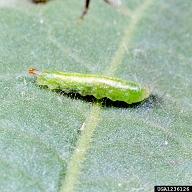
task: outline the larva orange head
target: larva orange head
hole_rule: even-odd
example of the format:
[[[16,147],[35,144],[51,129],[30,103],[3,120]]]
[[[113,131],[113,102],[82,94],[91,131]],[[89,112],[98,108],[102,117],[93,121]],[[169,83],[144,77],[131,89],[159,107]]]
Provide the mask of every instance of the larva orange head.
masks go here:
[[[31,76],[35,76],[39,74],[39,71],[35,68],[29,68],[28,72]]]

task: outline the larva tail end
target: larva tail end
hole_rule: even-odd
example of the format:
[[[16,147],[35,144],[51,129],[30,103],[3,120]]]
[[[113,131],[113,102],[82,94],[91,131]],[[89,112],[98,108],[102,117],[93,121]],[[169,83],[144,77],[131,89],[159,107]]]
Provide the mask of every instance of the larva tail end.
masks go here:
[[[35,68],[29,68],[28,73],[30,74],[28,75],[35,76],[39,75],[39,71]]]

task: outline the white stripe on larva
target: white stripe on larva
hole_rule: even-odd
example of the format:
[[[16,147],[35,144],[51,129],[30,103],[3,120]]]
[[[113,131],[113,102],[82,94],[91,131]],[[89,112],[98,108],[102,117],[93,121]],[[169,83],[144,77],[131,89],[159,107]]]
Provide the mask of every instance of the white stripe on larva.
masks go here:
[[[137,91],[140,87],[139,88],[137,84],[135,87],[134,83],[127,84],[123,85],[122,82],[114,81],[116,80],[109,78],[111,77],[102,77],[104,76],[98,77],[85,77],[87,76],[81,77],[73,75],[65,76],[57,74],[48,74],[48,77],[51,78],[58,78],[64,80],[62,81],[71,82],[75,82],[79,83],[92,84],[94,87],[94,85],[99,83],[101,87],[106,85],[109,86],[117,88],[126,90],[129,89]],[[132,84],[134,85],[131,85]]]

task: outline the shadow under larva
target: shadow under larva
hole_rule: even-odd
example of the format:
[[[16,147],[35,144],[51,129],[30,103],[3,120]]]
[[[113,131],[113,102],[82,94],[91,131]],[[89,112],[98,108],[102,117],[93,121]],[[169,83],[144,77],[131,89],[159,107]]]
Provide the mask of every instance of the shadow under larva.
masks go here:
[[[148,98],[143,101],[137,103],[127,104],[126,102],[118,101],[113,101],[107,98],[102,99],[102,107],[107,108],[113,107],[114,108],[127,108],[144,109],[151,109],[155,107],[160,103],[162,103],[162,99],[160,98],[156,95],[150,95],[149,98]]]
[[[113,101],[108,98],[97,99],[93,96],[91,95],[83,96],[78,93],[74,93],[74,92],[67,93],[63,91],[57,90],[54,91],[60,95],[69,97],[72,99],[83,100],[81,101],[92,103],[92,104],[96,103],[100,103],[103,108],[137,108],[137,109],[141,108],[145,108],[149,109],[153,108],[157,106],[161,103],[162,103],[162,98],[161,98],[156,95],[152,95],[148,98],[143,101],[137,103],[129,104],[125,103],[127,102],[119,101]]]

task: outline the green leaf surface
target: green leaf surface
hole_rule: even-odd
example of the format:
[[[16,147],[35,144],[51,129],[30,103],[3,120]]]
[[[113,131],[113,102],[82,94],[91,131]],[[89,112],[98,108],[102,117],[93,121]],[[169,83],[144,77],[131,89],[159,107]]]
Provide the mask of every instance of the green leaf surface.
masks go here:
[[[192,74],[192,56],[192,27],[191,23],[192,13],[192,0],[163,0],[159,1],[147,0],[122,0],[122,7],[118,9],[113,8],[102,1],[92,1],[89,13],[83,21],[78,20],[83,8],[83,1],[67,0],[53,0],[43,5],[34,5],[26,0],[2,0],[0,4],[0,143],[0,192],[9,192],[117,192],[121,191],[138,192],[153,192],[153,185],[192,185]],[[153,95],[146,101],[134,106],[126,106],[117,104],[103,105],[62,95],[37,87],[27,76],[27,69],[32,66],[41,70],[50,69],[72,72],[88,73],[109,75],[127,80],[134,80],[150,86]]]

